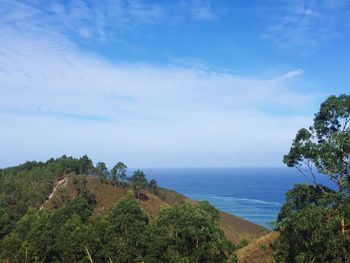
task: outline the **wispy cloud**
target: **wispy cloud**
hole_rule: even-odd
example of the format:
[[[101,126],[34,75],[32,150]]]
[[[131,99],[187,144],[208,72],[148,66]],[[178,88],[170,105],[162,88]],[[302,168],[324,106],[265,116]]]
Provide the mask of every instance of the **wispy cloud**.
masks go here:
[[[47,30],[49,26],[51,31],[64,33],[90,40],[106,41],[112,39],[118,39],[120,33],[131,30],[135,27],[145,25],[150,25],[160,23],[172,23],[173,20],[182,21],[189,17],[193,20],[200,21],[210,21],[216,17],[211,0],[200,0],[164,2],[165,3],[136,0],[113,0],[91,1],[82,0],[68,1],[59,0],[49,1],[39,0],[30,2],[15,0],[3,0],[0,4],[0,24],[5,25],[11,24],[22,30]]]
[[[349,1],[343,0],[327,0],[317,1],[295,0],[291,1],[278,2],[278,4],[267,6],[260,6],[259,12],[266,29],[263,34],[263,38],[273,41],[276,45],[284,49],[292,50],[306,54],[314,52],[330,41],[338,37],[344,32],[344,28],[348,27],[350,20],[348,13],[350,5]]]
[[[15,0],[5,0],[0,3],[0,11],[1,17],[0,21],[4,24],[10,24],[19,28],[24,29],[30,27],[31,31],[34,27],[44,29],[50,28],[57,32],[74,34],[84,38],[104,40],[108,38],[116,37],[114,33],[129,29],[140,24],[150,24],[158,22],[163,16],[163,10],[162,6],[146,2],[142,2],[135,0],[130,0],[126,1],[122,0],[88,1],[81,0],[71,1],[44,1],[40,0],[32,2],[19,1]]]
[[[66,38],[61,42],[56,38],[35,39],[28,36],[22,38],[12,35],[8,32],[2,40],[0,62],[1,67],[0,78],[4,91],[1,100],[2,109],[10,109],[33,112],[37,111],[50,113],[60,111],[77,115],[98,115],[120,119],[120,112],[142,113],[142,118],[146,116],[160,118],[183,119],[190,112],[199,112],[227,110],[236,110],[246,108],[258,110],[261,105],[274,103],[276,107],[297,106],[307,105],[311,97],[291,90],[288,84],[296,77],[302,74],[302,70],[294,70],[272,78],[266,78],[257,76],[243,75],[217,71],[204,67],[181,66],[176,64],[162,65],[113,63],[96,57],[83,54],[72,45],[66,44]],[[126,115],[124,119],[133,119]]]
[[[14,2],[3,1],[3,14],[0,29],[0,71],[1,95],[0,100],[1,160],[37,158],[44,158],[49,155],[90,153],[93,157],[109,161],[122,159],[133,165],[208,165],[246,165],[249,160],[240,157],[252,152],[262,156],[255,164],[276,164],[280,162],[281,151],[286,148],[297,127],[306,125],[309,119],[299,114],[296,109],[307,109],[316,98],[314,94],[300,93],[295,87],[295,80],[304,73],[300,68],[270,77],[234,73],[197,65],[172,63],[165,64],[127,63],[110,61],[81,49],[68,35],[75,30],[86,38],[92,30],[98,31],[114,19],[108,20],[111,11],[100,11],[81,1],[79,8],[63,6],[59,4],[48,4],[44,7],[56,13],[52,18],[39,8],[16,2],[15,11],[9,12]],[[142,15],[138,12],[145,9],[135,1],[129,8],[141,23],[148,23],[163,12],[151,7]],[[91,11],[98,17],[96,28],[81,29],[81,21],[91,18]],[[117,12],[118,2],[113,2],[116,6],[113,10]],[[290,111],[288,115],[280,113]]]
[[[54,156],[65,152],[78,154],[86,152],[107,160],[113,160],[114,149],[123,149],[120,157],[135,165],[171,165],[189,165],[189,154],[196,160],[196,165],[246,165],[247,160],[236,156],[238,152],[245,153],[252,151],[257,154],[265,152],[264,160],[274,164],[279,163],[280,156],[279,152],[292,137],[296,128],[306,124],[308,119],[294,114],[285,117],[280,111],[291,111],[295,108],[306,108],[315,98],[310,95],[293,91],[293,77],[297,77],[302,71],[293,71],[270,78],[247,75],[240,75],[203,68],[173,65],[162,65],[113,63],[97,57],[84,54],[73,47],[65,48],[55,44],[58,40],[30,38],[21,39],[11,36],[1,40],[0,55],[0,83],[1,81],[0,115],[2,135],[1,141],[2,149],[7,149],[7,158],[16,151],[13,145],[20,144],[25,158],[40,157],[43,151]],[[32,149],[38,140],[43,144],[39,151]],[[268,112],[263,109],[268,106],[274,108],[272,112]],[[235,161],[228,161],[227,156],[235,156]],[[104,152],[96,151],[103,144]],[[270,149],[274,149],[272,153],[266,153]],[[256,164],[264,164],[262,160]]]

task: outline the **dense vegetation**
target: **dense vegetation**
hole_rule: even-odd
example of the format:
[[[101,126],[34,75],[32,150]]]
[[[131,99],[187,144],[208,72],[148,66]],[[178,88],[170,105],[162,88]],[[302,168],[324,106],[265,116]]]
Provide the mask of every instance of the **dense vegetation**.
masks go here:
[[[128,179],[126,175],[127,166],[119,161],[110,171],[102,161],[94,166],[91,160],[85,155],[79,159],[64,156],[57,159],[51,159],[46,162],[28,162],[19,166],[0,170],[0,261],[17,262],[160,262],[220,262],[235,261],[233,244],[227,241],[218,224],[219,214],[217,210],[206,202],[201,202],[195,206],[188,203],[184,203],[164,208],[154,219],[150,219],[144,211],[139,206],[140,199],[144,196],[143,188],[156,194],[158,190],[156,181],[152,179],[149,183],[144,173],[138,170]],[[101,182],[126,189],[126,195],[109,210],[102,214],[93,212],[97,201],[87,187],[87,176],[97,176]],[[77,195],[74,199],[66,201],[63,205],[52,211],[41,209],[53,189],[56,182],[69,175],[73,177]]]
[[[319,112],[315,114],[314,125],[309,128],[299,130],[288,154],[284,156],[284,161],[288,166],[297,168],[304,176],[310,180],[311,184],[305,184],[297,185],[286,194],[287,199],[281,210],[277,220],[276,229],[280,234],[275,245],[275,257],[277,262],[350,262],[350,235],[349,231],[350,211],[350,96],[342,95],[337,97],[332,96],[322,103]],[[336,184],[336,191],[317,183],[317,173],[323,173]]]

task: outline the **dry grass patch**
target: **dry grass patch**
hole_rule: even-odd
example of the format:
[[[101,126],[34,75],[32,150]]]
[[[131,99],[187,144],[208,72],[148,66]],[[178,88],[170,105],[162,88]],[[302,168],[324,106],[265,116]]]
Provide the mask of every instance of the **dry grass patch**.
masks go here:
[[[274,262],[273,256],[273,252],[271,246],[272,243],[276,240],[278,236],[278,232],[270,232],[270,233],[252,241],[250,243],[239,250],[238,251],[238,262],[241,263],[270,263]]]

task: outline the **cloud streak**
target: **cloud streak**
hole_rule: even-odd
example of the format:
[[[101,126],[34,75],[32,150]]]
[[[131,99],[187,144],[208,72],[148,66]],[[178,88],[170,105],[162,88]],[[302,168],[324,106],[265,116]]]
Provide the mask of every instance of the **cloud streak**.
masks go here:
[[[263,38],[271,41],[281,48],[295,51],[306,54],[313,53],[326,44],[336,38],[340,36],[349,25],[348,9],[350,6],[349,2],[344,0],[333,0],[311,1],[300,0],[296,1],[287,1],[269,6],[261,6],[258,12],[262,18],[262,22],[266,25],[266,29],[263,33]]]
[[[288,86],[288,81],[302,74],[302,70],[294,70],[273,78],[267,78],[245,75],[240,75],[212,70],[208,68],[194,68],[169,64],[165,65],[115,63],[92,56],[87,56],[75,49],[73,45],[60,45],[58,39],[46,39],[38,41],[34,38],[4,37],[0,50],[2,55],[0,58],[1,66],[0,78],[6,93],[2,98],[2,108],[20,110],[47,109],[48,113],[64,109],[73,114],[85,115],[96,113],[112,118],[120,110],[127,112],[140,112],[151,117],[165,118],[165,116],[173,116],[179,119],[176,115],[181,112],[186,115],[193,110],[201,111],[210,110],[236,110],[244,107],[258,109],[266,104],[274,103],[276,107],[294,107],[306,105],[312,97],[292,91]]]
[[[81,1],[79,8],[48,4],[47,8],[58,14],[48,18],[37,8],[16,3],[16,12],[7,12],[7,16],[1,16],[0,39],[0,76],[1,90],[0,105],[1,155],[2,165],[9,164],[12,160],[41,159],[66,153],[76,155],[87,153],[96,159],[102,159],[111,163],[116,160],[123,160],[132,166],[182,166],[275,165],[280,163],[281,151],[286,149],[296,129],[307,124],[310,119],[298,114],[298,109],[308,109],[317,96],[296,91],[295,80],[303,75],[301,68],[270,77],[240,74],[213,69],[204,65],[200,67],[173,63],[162,64],[130,63],[111,61],[88,52],[72,41],[66,31],[72,30],[69,25],[79,25],[81,20],[90,19],[91,6],[85,6]],[[147,13],[137,1],[129,6],[141,23],[148,23],[163,12],[154,7],[147,7]],[[88,30],[98,31],[102,27],[108,14],[101,14],[101,26]],[[11,9],[12,2],[5,2],[7,8]],[[98,7],[92,12],[99,17]],[[253,152],[252,161],[246,156]],[[84,30],[78,26],[74,26],[74,30]]]
[[[172,21],[183,21],[189,18],[195,21],[212,21],[216,16],[212,2],[208,0],[175,1],[167,3],[152,3],[151,1],[129,0],[113,0],[91,1],[82,0],[68,1],[59,0],[49,1],[38,0],[30,2],[14,0],[3,0],[0,4],[0,22],[4,25],[9,25],[28,31],[39,31],[51,29],[51,31],[63,33],[91,41],[97,40],[101,42],[112,40],[118,40],[120,33],[131,31],[138,26],[147,26],[160,23],[172,23]]]

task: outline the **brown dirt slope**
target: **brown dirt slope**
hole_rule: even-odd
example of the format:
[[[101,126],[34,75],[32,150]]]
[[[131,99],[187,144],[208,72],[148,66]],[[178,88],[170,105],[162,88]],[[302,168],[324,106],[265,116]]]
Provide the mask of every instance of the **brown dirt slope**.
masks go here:
[[[269,231],[263,227],[233,215],[220,211],[221,217],[220,225],[228,239],[233,242],[236,243],[243,239],[250,241],[264,235]],[[98,179],[93,177],[87,177],[87,185],[89,192],[94,194],[96,198],[96,202],[95,213],[102,213],[108,210],[129,191],[133,191],[131,187],[116,187],[109,182],[102,182]],[[195,205],[197,202],[188,198],[183,195],[171,190],[160,188],[158,196],[147,191],[143,191],[147,197],[144,201],[140,201],[140,205],[151,218],[154,218],[162,208],[184,202],[190,202]],[[52,210],[62,206],[65,202],[74,198],[77,194],[73,181],[74,181],[74,176],[68,176],[68,182],[61,188],[56,190],[54,195],[45,204],[45,208]]]
[[[235,243],[240,242],[238,241],[245,240],[250,241],[254,239],[262,236],[268,233],[269,230],[261,226],[231,214],[220,211],[221,218],[220,225],[229,240]]]
[[[275,241],[278,236],[278,232],[270,232],[268,234],[256,239],[252,241],[247,245],[240,249],[237,254],[239,263],[270,263],[274,262],[273,257],[273,253],[271,248],[271,244]]]
[[[122,198],[128,191],[132,191],[132,187],[116,187],[109,182],[101,182],[98,178],[92,177],[86,177],[87,181],[87,187],[90,193],[94,194],[96,199],[96,206],[94,212],[100,214],[111,209],[112,205]],[[74,176],[68,176],[68,181],[63,188],[57,190],[50,200],[46,201],[45,208],[52,210],[62,206],[65,202],[74,198],[78,194],[74,185]],[[151,193],[144,191],[146,194],[148,199],[140,202],[140,205],[148,215],[152,218],[164,207],[169,205],[156,196]]]

